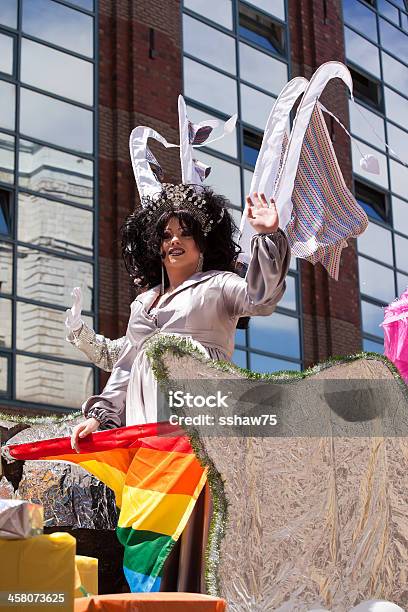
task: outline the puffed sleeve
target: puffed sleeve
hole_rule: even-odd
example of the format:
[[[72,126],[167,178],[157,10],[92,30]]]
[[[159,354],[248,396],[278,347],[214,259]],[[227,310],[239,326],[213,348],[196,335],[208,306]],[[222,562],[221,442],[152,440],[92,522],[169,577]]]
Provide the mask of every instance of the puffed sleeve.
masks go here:
[[[106,371],[112,371],[113,368],[125,343],[125,337],[113,340],[109,339],[102,335],[98,334],[92,329],[84,323],[80,330],[71,332],[67,335],[67,340],[87,356],[90,361],[98,367]]]
[[[132,366],[136,356],[136,349],[126,336],[124,344],[117,361],[114,366],[110,377],[104,389],[101,394],[92,396],[82,405],[82,412],[86,418],[94,417],[106,428],[112,428],[125,426],[126,402],[126,395]]]
[[[287,274],[290,262],[290,248],[285,233],[280,230],[271,234],[255,234],[251,241],[251,256],[247,272],[244,279],[233,273],[226,275],[226,280],[223,286],[223,295],[225,306],[230,316],[235,317],[272,314],[277,304],[284,294],[286,287],[285,279]]]

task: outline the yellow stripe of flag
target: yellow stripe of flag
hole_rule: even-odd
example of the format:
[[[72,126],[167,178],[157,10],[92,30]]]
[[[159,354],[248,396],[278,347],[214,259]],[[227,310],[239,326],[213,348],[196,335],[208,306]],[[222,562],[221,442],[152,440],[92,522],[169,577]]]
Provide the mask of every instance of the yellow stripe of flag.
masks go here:
[[[159,533],[170,536],[175,540],[179,537],[190,515],[195,502],[205,483],[206,477],[204,472],[193,495],[169,494],[151,490],[146,490],[135,487],[124,486],[122,500],[122,507],[117,526],[124,528],[131,527],[136,530],[144,530]]]
[[[122,504],[122,494],[125,483],[126,474],[110,465],[96,460],[89,460],[78,463],[83,468],[95,476],[110,488],[112,489],[115,495],[116,505],[120,508]]]

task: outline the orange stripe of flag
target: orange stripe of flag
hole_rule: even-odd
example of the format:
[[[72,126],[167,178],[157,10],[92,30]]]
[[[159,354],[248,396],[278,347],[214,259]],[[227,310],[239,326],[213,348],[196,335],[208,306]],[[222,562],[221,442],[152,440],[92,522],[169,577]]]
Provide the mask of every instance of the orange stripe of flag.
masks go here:
[[[78,464],[90,460],[99,462],[113,467],[126,474],[135,454],[140,449],[136,448],[131,449],[118,449],[101,452],[85,453],[76,453],[75,450],[72,454],[56,455],[52,455],[41,457],[42,460],[67,461]]]
[[[193,495],[197,483],[200,479],[203,469],[195,455],[175,452],[170,453],[144,448],[139,449],[127,476],[126,481],[127,486],[133,487],[165,493],[176,494]]]

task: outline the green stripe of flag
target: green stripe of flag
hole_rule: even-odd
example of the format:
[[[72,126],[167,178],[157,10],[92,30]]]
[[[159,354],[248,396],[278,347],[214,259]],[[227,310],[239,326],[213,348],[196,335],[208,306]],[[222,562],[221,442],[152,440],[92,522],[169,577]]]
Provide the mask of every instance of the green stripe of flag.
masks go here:
[[[117,537],[125,549],[123,562],[124,566],[143,575],[156,577],[161,575],[164,563],[173,547],[175,542],[170,536],[145,530],[135,530],[131,527],[123,528],[117,526]]]

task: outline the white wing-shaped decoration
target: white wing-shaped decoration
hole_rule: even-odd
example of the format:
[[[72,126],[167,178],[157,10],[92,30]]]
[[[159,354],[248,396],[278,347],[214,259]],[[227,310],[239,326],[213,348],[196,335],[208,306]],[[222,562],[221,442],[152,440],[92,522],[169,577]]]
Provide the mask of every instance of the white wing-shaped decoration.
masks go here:
[[[167,142],[167,140],[154,130],[144,126],[138,126],[131,133],[129,142],[130,154],[135,179],[140,198],[147,197],[153,198],[158,196],[162,189],[162,184],[153,171],[151,165],[152,155],[148,147],[148,139],[153,138],[167,148],[178,146]]]
[[[275,185],[280,167],[281,155],[284,138],[287,133],[290,113],[296,101],[305,90],[308,84],[307,78],[296,77],[286,84],[276,100],[267,121],[250,188],[250,194],[256,192],[265,194],[268,200],[274,195]],[[243,250],[237,259],[242,262],[248,264],[250,256],[250,245],[251,239],[255,232],[247,220],[247,216],[243,213],[240,228],[240,245]]]
[[[196,124],[191,123],[188,119],[186,105],[183,97],[179,95],[178,102],[180,145],[180,159],[182,175],[182,183],[187,184],[196,184],[200,185],[204,179],[209,175],[210,170],[209,166],[203,169],[203,164],[195,159],[194,153],[193,149],[203,146],[207,146],[212,143],[223,138],[234,130],[237,118],[237,114],[230,117],[224,124],[223,133],[216,138],[208,140],[212,130],[220,125],[219,120],[206,120]]]
[[[338,278],[342,248],[346,248],[348,239],[360,235],[368,225],[367,215],[357,202],[345,183],[318,100],[328,82],[334,78],[340,78],[347,86],[352,96],[352,79],[347,67],[339,62],[327,62],[318,68],[308,83],[304,80],[287,84],[272,109],[251,185],[251,191],[264,192],[268,199],[273,196],[279,215],[279,226],[286,234],[293,256],[305,259],[314,264],[320,262],[334,279]],[[242,217],[240,245],[244,249],[239,259],[247,264],[249,259],[250,241],[253,233],[246,218]],[[285,130],[290,111],[299,93],[303,93],[290,134],[288,138]]]
[[[162,174],[160,166],[148,147],[148,139],[153,138],[167,148],[179,147],[182,179],[182,183],[187,184],[201,185],[210,172],[210,168],[195,159],[193,149],[201,146],[205,146],[230,134],[235,128],[237,115],[232,116],[224,124],[223,133],[216,138],[208,140],[213,128],[219,126],[219,120],[207,120],[194,125],[188,120],[185,102],[180,94],[178,101],[180,144],[169,143],[162,135],[153,129],[145,126],[138,126],[131,133],[129,143],[131,161],[139,195],[141,199],[145,196],[152,198],[156,197],[160,194],[162,187],[160,178]]]

